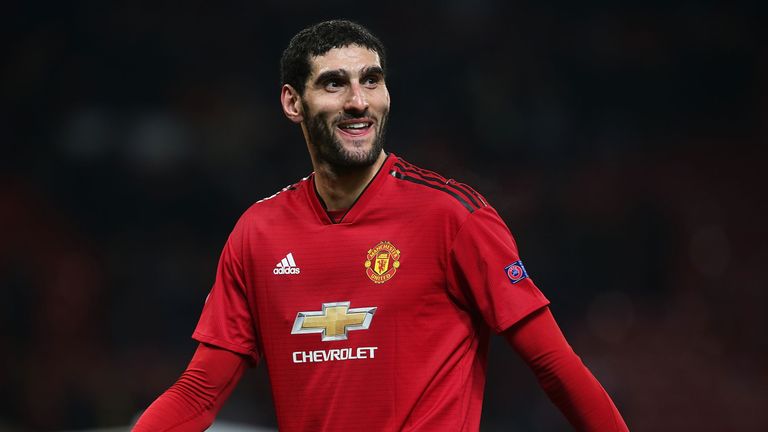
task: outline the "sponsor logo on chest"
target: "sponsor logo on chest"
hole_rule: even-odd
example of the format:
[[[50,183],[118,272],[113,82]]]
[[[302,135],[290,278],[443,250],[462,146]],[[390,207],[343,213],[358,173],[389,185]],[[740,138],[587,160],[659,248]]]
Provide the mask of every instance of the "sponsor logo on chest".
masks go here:
[[[368,307],[349,309],[350,302],[341,302],[323,303],[322,310],[298,312],[292,329],[291,334],[320,333],[322,342],[347,340],[349,331],[358,330],[367,330],[370,326],[377,307]]]
[[[291,335],[320,333],[322,342],[347,340],[350,331],[361,330],[368,330],[372,322],[377,308],[373,307],[350,308],[350,301],[338,302],[323,303],[321,311],[304,311],[298,312],[294,322]],[[292,359],[294,363],[300,363],[354,360],[375,358],[375,352],[379,347],[358,347],[351,348],[305,351],[296,351],[292,353]]]

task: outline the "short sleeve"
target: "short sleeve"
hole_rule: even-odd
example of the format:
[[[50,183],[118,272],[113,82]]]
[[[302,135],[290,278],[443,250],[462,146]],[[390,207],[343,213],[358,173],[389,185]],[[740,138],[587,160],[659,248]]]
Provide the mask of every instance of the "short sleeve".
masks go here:
[[[531,313],[550,303],[533,282],[527,272],[518,253],[515,241],[511,233],[496,211],[491,207],[484,207],[472,213],[463,224],[454,239],[448,258],[448,285],[453,294],[463,306],[477,311],[488,325],[497,332],[502,332]]]
[[[240,250],[242,244],[239,227],[236,226],[225,245],[220,258],[214,284],[205,302],[201,316],[192,337],[197,341],[229,350],[249,357],[254,364],[258,362],[260,355],[257,346],[255,334],[255,321],[252,315],[246,293],[246,286]]]

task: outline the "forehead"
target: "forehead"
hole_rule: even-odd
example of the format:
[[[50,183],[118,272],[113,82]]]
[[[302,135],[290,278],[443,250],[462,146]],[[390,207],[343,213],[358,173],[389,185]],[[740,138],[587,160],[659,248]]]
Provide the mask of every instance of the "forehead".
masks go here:
[[[344,70],[350,73],[357,72],[365,68],[373,66],[381,66],[379,55],[374,51],[358,45],[351,45],[343,47],[334,48],[319,56],[310,56],[311,71],[311,75],[316,75],[328,70]]]

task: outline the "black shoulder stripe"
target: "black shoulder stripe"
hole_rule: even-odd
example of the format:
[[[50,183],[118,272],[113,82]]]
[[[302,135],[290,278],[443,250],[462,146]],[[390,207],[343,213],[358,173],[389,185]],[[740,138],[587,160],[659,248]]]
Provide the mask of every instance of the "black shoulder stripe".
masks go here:
[[[450,188],[462,194],[476,207],[488,206],[484,200],[479,199],[480,203],[475,199],[477,197],[476,193],[464,184],[442,178],[439,174],[424,170],[409,164],[411,166],[407,167],[397,162],[395,166],[404,171],[412,173],[425,180],[435,182],[440,186],[446,188]]]
[[[392,176],[398,179],[408,181],[413,183],[422,185],[434,189],[444,192],[450,195],[460,202],[470,213],[474,212],[475,208],[459,195],[454,191],[444,187],[441,187],[435,184],[419,178],[409,176],[401,172],[393,170],[390,173]]]
[[[401,170],[413,174],[415,177],[420,178],[426,181],[434,182],[441,187],[446,188],[450,188],[459,192],[467,199],[476,207],[481,207],[477,202],[472,196],[462,189],[455,187],[456,183],[452,183],[448,181],[441,178],[424,174],[413,169],[407,168],[396,163],[395,166]]]
[[[461,188],[476,197],[482,204],[482,206],[488,206],[487,200],[479,193],[473,189],[473,188],[466,184],[454,181],[453,183],[457,188]]]
[[[472,200],[479,207],[487,206],[487,203],[471,188],[465,184],[456,181],[452,179],[447,180],[447,184],[452,186],[463,193]],[[476,203],[475,198],[481,203],[479,204]]]
[[[461,189],[474,196],[481,202],[483,206],[488,206],[487,200],[483,196],[468,185],[464,183],[458,182],[451,179],[446,181],[453,185],[458,189]],[[411,169],[415,170],[424,174],[428,174],[442,178],[444,178],[438,174],[428,170],[421,168],[410,163],[400,158],[398,163],[406,165]]]

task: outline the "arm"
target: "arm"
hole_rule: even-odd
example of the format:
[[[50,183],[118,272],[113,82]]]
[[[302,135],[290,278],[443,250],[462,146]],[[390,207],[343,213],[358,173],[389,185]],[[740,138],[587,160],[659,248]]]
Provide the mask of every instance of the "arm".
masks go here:
[[[203,431],[211,425],[216,415],[242,376],[248,363],[245,357],[226,350],[204,344],[200,344],[187,368],[173,385],[154,401],[142,415],[132,430],[134,432],[149,432],[172,431],[180,432],[195,431]]]
[[[535,312],[503,333],[506,339],[533,371],[546,394],[560,410],[575,429],[579,431],[628,431],[626,424],[609,396],[567,342],[547,306]]]

